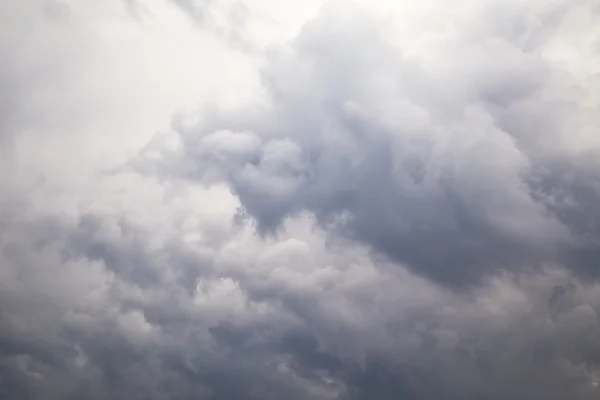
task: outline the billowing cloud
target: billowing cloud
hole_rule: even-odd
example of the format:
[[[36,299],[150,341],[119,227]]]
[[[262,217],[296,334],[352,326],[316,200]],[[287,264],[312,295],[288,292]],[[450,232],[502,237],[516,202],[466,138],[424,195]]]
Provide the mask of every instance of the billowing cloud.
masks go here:
[[[575,215],[584,214],[596,222],[593,209],[597,199],[597,162],[587,155],[598,151],[598,143],[589,129],[598,121],[592,110],[598,98],[588,90],[598,79],[567,70],[556,52],[565,31],[578,38],[589,34],[573,21],[583,12],[595,12],[583,2],[577,7],[561,3],[524,6],[514,2],[500,2],[491,6],[465,6],[465,15],[448,13],[445,26],[435,19],[398,40],[420,42],[405,49],[386,37],[386,23],[354,3],[336,3],[326,6],[318,17],[307,23],[291,45],[272,53],[260,73],[269,98],[268,106],[251,104],[241,110],[205,115],[194,125],[177,125],[183,151],[168,160],[167,168],[187,168],[172,172],[203,182],[222,180],[230,184],[248,213],[256,219],[262,231],[274,231],[285,217],[309,210],[322,225],[336,225],[337,230],[369,245],[418,272],[445,282],[460,283],[481,277],[490,270],[514,268],[551,261],[564,252],[580,254],[585,246],[580,236],[597,239],[594,229]],[[580,265],[583,261],[570,254],[564,262]]]
[[[430,399],[596,399],[600,388],[600,289],[596,267],[599,250],[600,193],[598,117],[600,10],[593,1],[464,1],[453,5],[439,0],[310,2],[284,7],[276,1],[54,1],[30,0],[0,7],[0,150],[0,397],[8,399],[140,399],[291,400]]]

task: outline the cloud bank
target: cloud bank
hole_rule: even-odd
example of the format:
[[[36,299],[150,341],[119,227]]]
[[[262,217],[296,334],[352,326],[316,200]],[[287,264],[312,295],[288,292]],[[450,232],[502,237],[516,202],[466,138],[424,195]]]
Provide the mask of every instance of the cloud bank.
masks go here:
[[[295,5],[272,1],[26,1],[0,7],[0,166],[0,397],[10,399],[214,399],[219,400],[328,399],[596,399],[600,389],[600,289],[597,264],[600,253],[600,116],[600,7],[592,0],[404,1],[310,1]]]

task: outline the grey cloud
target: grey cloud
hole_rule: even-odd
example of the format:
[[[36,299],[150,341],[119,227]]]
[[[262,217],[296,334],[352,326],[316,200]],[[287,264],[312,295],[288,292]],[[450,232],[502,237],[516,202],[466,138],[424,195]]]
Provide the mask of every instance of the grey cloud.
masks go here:
[[[310,230],[310,220],[286,225],[280,237],[264,248],[264,240],[250,235],[231,239],[221,246],[206,273],[199,274],[195,292],[175,278],[179,265],[170,263],[187,245],[164,247],[160,254],[170,253],[172,257],[157,259],[160,285],[137,279],[109,257],[97,258],[86,250],[91,215],[39,225],[39,214],[31,225],[22,213],[4,232],[2,254],[1,316],[3,381],[1,387],[8,398],[145,398],[268,399],[272,398],[311,399],[413,398],[417,399],[452,398],[563,398],[591,399],[598,395],[593,382],[598,372],[598,287],[574,280],[562,269],[495,279],[471,292],[459,293],[446,291],[405,271],[387,270],[369,260],[367,251],[342,241],[325,244],[321,233]],[[107,234],[121,258],[140,259],[139,250],[118,239],[118,230]],[[109,221],[115,216],[96,214],[94,219]],[[149,258],[148,248],[141,253]]]
[[[294,399],[308,399],[305,386],[275,369],[278,355],[267,342],[262,347],[263,352],[248,352],[245,360],[240,352],[227,353],[226,332],[218,328],[231,319],[245,325],[260,324],[262,310],[252,318],[251,300],[246,301],[234,282],[221,277],[215,270],[204,275],[205,303],[196,304],[194,298],[201,295],[196,289],[190,294],[189,282],[171,281],[179,266],[158,259],[160,285],[130,272],[126,264],[147,256],[143,267],[152,270],[148,250],[131,247],[123,240],[117,245],[118,231],[108,235],[114,247],[101,249],[101,257],[88,250],[90,215],[83,215],[80,220],[54,222],[26,224],[22,217],[5,225],[3,251],[1,324],[3,337],[0,352],[5,372],[1,387],[9,398],[116,398],[232,398],[247,399],[279,398],[284,395]],[[276,314],[266,314],[269,325],[277,324],[284,331],[289,323],[279,319]],[[219,284],[225,291],[234,290],[233,296],[218,297]],[[235,307],[244,307],[237,317]],[[118,258],[110,256],[119,252]]]
[[[392,43],[382,32],[386,22],[349,3],[332,3],[307,25],[291,45],[268,52],[260,75],[269,101],[225,111],[216,106],[194,115],[196,122],[175,118],[167,141],[158,136],[127,167],[94,176],[93,186],[58,190],[48,181],[0,183],[0,397],[8,399],[219,399],[228,400],[491,399],[596,399],[600,380],[600,293],[595,270],[598,234],[597,142],[580,133],[598,119],[591,111],[594,100],[582,83],[596,84],[591,77],[550,61],[558,38],[569,42],[578,7],[596,19],[589,1],[529,2],[466,2],[462,13],[448,15],[455,23],[452,33],[433,23],[413,38],[423,50]],[[27,86],[5,114],[27,120]],[[10,76],[0,61],[0,79]]]
[[[569,137],[573,129],[587,129],[574,119],[593,125],[597,118],[587,114],[582,101],[572,104],[567,100],[577,92],[567,87],[578,83],[544,55],[573,9],[562,1],[542,12],[534,7],[530,14],[509,2],[498,2],[472,16],[456,34],[443,40],[433,62],[430,55],[406,55],[382,36],[378,22],[356,6],[338,2],[325,7],[320,16],[306,25],[291,47],[273,55],[262,70],[262,78],[271,100],[270,108],[250,105],[247,111],[202,114],[198,126],[174,126],[182,143],[182,151],[170,156],[162,167],[163,173],[208,183],[223,181],[230,185],[263,233],[276,231],[285,218],[309,210],[321,224],[364,243],[436,281],[457,285],[478,281],[491,272],[563,260],[576,269],[592,270],[583,257],[565,256],[572,252],[580,253],[580,229],[597,240],[597,234],[584,226],[594,220],[597,190],[586,190],[586,201],[575,193],[575,180],[587,170],[584,187],[597,180],[597,163],[570,151]],[[578,200],[562,203],[558,212],[554,203],[568,196],[578,196]],[[570,163],[568,178],[555,167]],[[536,45],[524,45],[529,37],[537,37]],[[593,13],[588,1],[578,4]],[[587,222],[577,221],[575,215],[586,215]],[[502,17],[492,18],[497,5]],[[491,26],[481,24],[489,19]]]

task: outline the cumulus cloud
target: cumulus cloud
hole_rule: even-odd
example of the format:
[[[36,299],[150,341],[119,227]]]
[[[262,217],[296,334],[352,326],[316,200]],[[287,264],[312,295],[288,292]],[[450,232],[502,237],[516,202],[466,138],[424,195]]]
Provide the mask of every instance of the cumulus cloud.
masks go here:
[[[260,74],[269,99],[268,104],[250,104],[239,110],[202,114],[197,122],[175,125],[182,151],[166,161],[163,170],[208,184],[219,178],[230,185],[263,232],[274,231],[286,217],[305,211],[313,212],[321,225],[336,225],[337,231],[363,242],[415,270],[432,278],[458,284],[482,277],[487,271],[549,262],[568,252],[565,262],[589,270],[577,256],[585,248],[583,236],[595,236],[594,229],[574,220],[577,214],[594,215],[588,208],[597,198],[596,161],[587,155],[597,152],[599,144],[587,128],[597,123],[592,111],[598,97],[588,91],[597,78],[569,71],[564,62],[578,62],[557,52],[557,42],[569,32],[574,38],[589,35],[590,24],[585,30],[571,22],[584,12],[595,12],[588,2],[525,5],[514,2],[499,2],[489,6],[465,5],[465,15],[448,12],[445,27],[433,18],[434,27],[419,21],[420,32],[408,32],[398,40],[422,42],[407,49],[387,37],[386,22],[356,3],[329,3],[316,18],[308,22],[290,45],[271,52]],[[598,62],[594,54],[579,63]],[[576,177],[586,175],[585,183]]]
[[[275,1],[27,1],[0,6],[0,150],[0,396],[7,399],[398,399],[596,399],[600,380],[600,287],[597,282],[600,137],[594,131],[598,123],[600,9],[592,0],[445,2],[437,0],[308,2],[284,7]]]

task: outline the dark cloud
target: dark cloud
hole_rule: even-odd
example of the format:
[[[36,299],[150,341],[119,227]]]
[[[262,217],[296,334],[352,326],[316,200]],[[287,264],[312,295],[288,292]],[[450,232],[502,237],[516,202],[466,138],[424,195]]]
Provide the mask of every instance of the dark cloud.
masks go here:
[[[309,210],[321,225],[365,243],[416,271],[440,282],[456,285],[477,281],[490,272],[552,262],[561,257],[576,269],[593,270],[584,254],[590,251],[580,235],[597,242],[595,207],[599,191],[589,184],[597,181],[597,162],[572,152],[569,141],[562,148],[556,142],[568,141],[572,128],[567,121],[586,117],[586,107],[570,104],[568,99],[586,88],[563,89],[578,82],[544,55],[573,10],[563,3],[530,14],[511,3],[499,3],[474,13],[455,34],[441,39],[439,52],[410,55],[384,38],[379,21],[357,6],[335,2],[305,26],[291,47],[272,55],[261,73],[272,102],[269,108],[203,115],[199,126],[178,128],[183,150],[168,161],[174,173],[203,182],[226,181],[239,197],[247,213],[255,219],[261,232],[274,232],[285,218]],[[497,5],[501,17],[490,19]],[[478,25],[489,17],[490,27]],[[556,168],[569,164],[565,172]],[[526,41],[536,36],[535,45]],[[538,19],[535,25],[525,19]],[[587,124],[596,120],[588,115]]]
[[[597,279],[599,194],[597,122],[597,7],[590,1],[466,1],[451,8],[441,1],[425,0],[403,4],[338,2],[328,3],[290,43],[255,47],[239,59],[258,64],[261,87],[248,101],[215,102],[187,116],[175,117],[170,131],[158,135],[124,167],[114,168],[120,157],[89,161],[104,136],[88,132],[105,114],[71,115],[96,92],[85,85],[108,87],[109,96],[92,103],[100,108],[119,103],[126,91],[137,89],[135,111],[124,101],[123,125],[139,127],[130,121],[156,110],[142,101],[163,92],[147,85],[121,87],[127,79],[110,80],[85,63],[99,43],[118,45],[111,35],[114,30],[144,47],[146,35],[178,29],[179,18],[157,24],[176,4],[148,2],[137,20],[129,21],[121,0],[105,3],[30,1],[12,9],[0,4],[0,30],[12,34],[0,44],[0,81],[5,83],[0,107],[0,150],[7,154],[0,180],[0,397],[4,399],[289,400],[436,399],[596,399],[600,382],[600,291]],[[206,29],[236,48],[267,3],[205,1],[174,1]],[[125,70],[149,54],[132,46],[111,54]],[[68,84],[63,101],[57,83]],[[22,42],[26,52],[19,58],[16,50]],[[72,157],[73,170],[60,164]],[[69,79],[89,73],[89,81]],[[117,139],[113,151],[125,152]]]
[[[71,221],[26,224],[24,214],[4,230],[2,270],[1,345],[3,375],[2,388],[8,398],[140,398],[275,399],[284,396],[294,399],[330,399],[395,398],[400,395],[417,399],[452,398],[560,398],[568,395],[580,399],[594,398],[599,351],[596,338],[600,331],[596,311],[600,302],[596,285],[587,285],[570,278],[563,270],[494,280],[468,293],[457,294],[445,291],[407,273],[403,275],[384,273],[359,251],[335,244],[319,245],[323,236],[288,225],[276,242],[264,248],[261,239],[250,236],[224,244],[208,272],[199,275],[197,289],[192,292],[173,277],[179,266],[157,259],[160,284],[146,282],[110,259],[86,254],[90,214]],[[116,247],[103,252],[118,252],[121,260],[140,259],[139,249],[117,239],[118,230],[108,234]],[[166,246],[159,254],[183,250]],[[94,215],[95,219],[111,220],[109,216]]]

